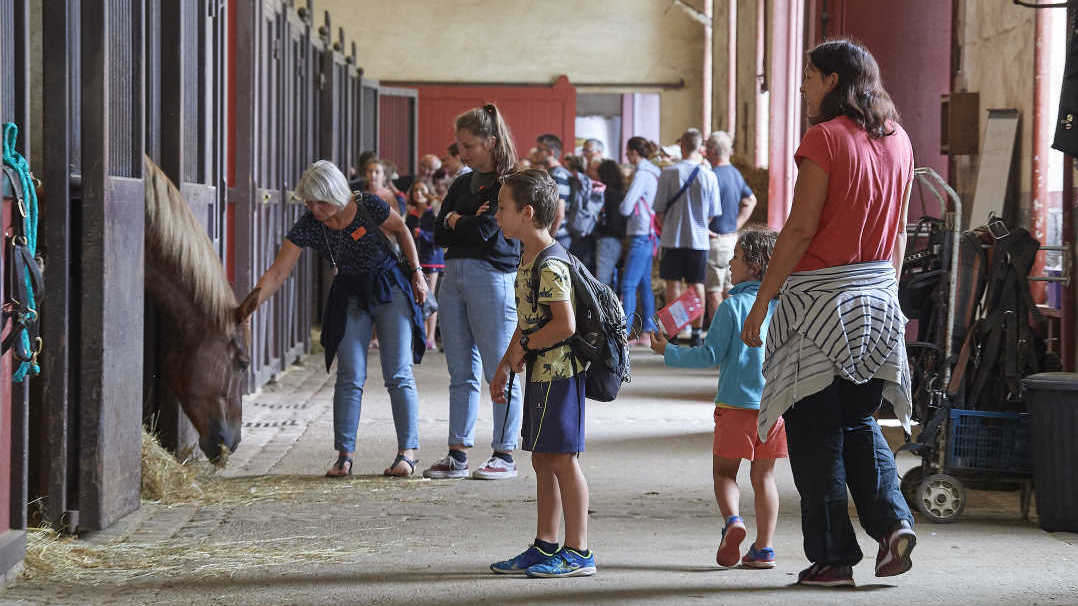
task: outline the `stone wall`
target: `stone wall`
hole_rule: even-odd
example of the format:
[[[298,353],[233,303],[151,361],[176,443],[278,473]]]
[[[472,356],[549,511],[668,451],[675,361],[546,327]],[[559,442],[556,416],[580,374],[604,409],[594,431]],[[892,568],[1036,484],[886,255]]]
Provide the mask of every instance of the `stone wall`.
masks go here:
[[[356,40],[358,63],[369,78],[391,80],[551,82],[562,73],[575,83],[676,82],[683,78],[687,84],[682,89],[661,91],[661,142],[670,144],[688,127],[700,127],[703,27],[670,3],[654,0],[619,0],[617,4],[602,2],[508,0],[436,2],[430,1],[386,2],[382,0],[316,0],[316,22],[321,22],[323,10],[329,10],[336,27],[344,27],[347,40]],[[577,92],[653,92],[646,89],[603,89],[581,89]],[[690,0],[690,5],[703,6],[698,0]]]

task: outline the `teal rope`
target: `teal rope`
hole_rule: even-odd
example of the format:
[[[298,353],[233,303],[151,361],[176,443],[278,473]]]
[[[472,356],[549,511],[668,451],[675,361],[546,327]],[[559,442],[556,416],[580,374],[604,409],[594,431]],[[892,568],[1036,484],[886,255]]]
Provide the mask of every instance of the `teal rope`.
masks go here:
[[[17,125],[9,122],[4,124],[2,153],[3,163],[16,171],[20,179],[26,210],[26,215],[23,220],[23,228],[27,241],[27,246],[32,256],[36,256],[38,219],[38,201],[28,162],[16,149],[18,130]],[[13,381],[21,383],[28,374],[36,376],[40,373],[40,367],[37,363],[21,362],[13,376]],[[28,296],[27,307],[32,313],[37,314],[37,307],[31,281],[27,271],[25,279]],[[32,351],[27,330],[22,329],[21,341],[27,351]]]

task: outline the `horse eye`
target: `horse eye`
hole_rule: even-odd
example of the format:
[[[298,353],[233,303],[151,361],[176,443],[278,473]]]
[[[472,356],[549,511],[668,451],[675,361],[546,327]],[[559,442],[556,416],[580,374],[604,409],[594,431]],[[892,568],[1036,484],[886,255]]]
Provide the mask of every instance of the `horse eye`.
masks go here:
[[[250,358],[245,352],[239,351],[234,359],[235,365],[238,370],[245,370],[249,367],[250,363]]]

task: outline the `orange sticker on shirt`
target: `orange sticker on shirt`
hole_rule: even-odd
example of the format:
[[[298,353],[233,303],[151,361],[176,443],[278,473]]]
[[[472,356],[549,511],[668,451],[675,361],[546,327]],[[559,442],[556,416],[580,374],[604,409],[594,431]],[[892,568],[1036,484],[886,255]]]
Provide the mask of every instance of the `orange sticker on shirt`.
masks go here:
[[[360,226],[354,231],[353,231],[351,235],[352,239],[357,241],[361,238],[366,235],[367,231],[364,226]]]

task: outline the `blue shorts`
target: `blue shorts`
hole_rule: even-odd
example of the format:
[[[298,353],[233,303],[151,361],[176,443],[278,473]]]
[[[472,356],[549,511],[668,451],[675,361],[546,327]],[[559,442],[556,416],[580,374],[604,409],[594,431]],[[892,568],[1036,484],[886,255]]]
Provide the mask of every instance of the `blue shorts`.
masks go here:
[[[579,373],[572,378],[558,379],[551,382],[527,382],[523,397],[522,450],[544,453],[579,453],[585,450],[585,373]]]

